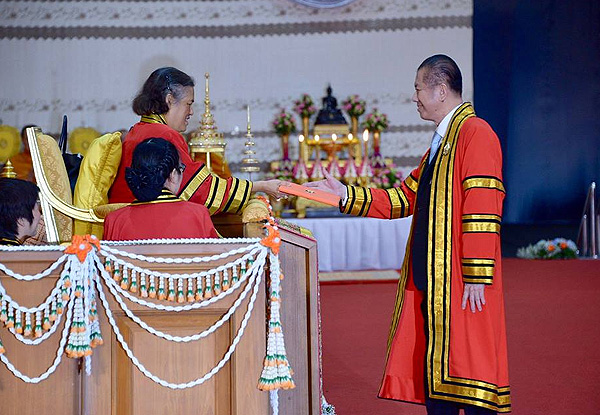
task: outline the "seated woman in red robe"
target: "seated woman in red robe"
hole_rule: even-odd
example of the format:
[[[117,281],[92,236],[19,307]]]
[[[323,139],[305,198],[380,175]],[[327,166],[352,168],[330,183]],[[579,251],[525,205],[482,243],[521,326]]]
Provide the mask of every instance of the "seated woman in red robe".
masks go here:
[[[124,140],[122,156],[118,172],[109,194],[109,203],[131,202],[134,198],[125,181],[125,169],[130,166],[133,149],[142,141],[151,137],[161,137],[175,145],[182,161],[187,167],[184,173],[181,187],[172,192],[185,200],[205,205],[209,210],[211,215],[222,212],[233,213],[240,213],[250,198],[251,192],[264,192],[276,198],[286,197],[277,190],[282,182],[278,180],[260,181],[253,182],[233,177],[223,178],[213,173],[201,162],[192,160],[187,144],[182,134],[188,127],[189,118],[193,115],[194,91],[194,81],[190,76],[172,66],[155,70],[147,79],[132,105],[133,111],[141,117],[140,121],[131,128]]]
[[[208,209],[203,205],[182,200],[176,194],[181,184],[186,166],[182,164],[176,146],[162,138],[149,138],[137,145],[134,151],[131,166],[125,170],[125,181],[136,199],[128,206],[110,213],[105,219],[104,240],[126,240],[176,238],[215,238],[219,237],[211,221]]]

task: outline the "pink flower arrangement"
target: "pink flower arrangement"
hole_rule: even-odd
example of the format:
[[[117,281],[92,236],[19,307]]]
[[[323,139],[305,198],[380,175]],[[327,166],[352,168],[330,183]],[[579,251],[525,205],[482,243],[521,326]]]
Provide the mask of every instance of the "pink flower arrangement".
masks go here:
[[[303,118],[309,117],[316,113],[317,109],[311,97],[307,94],[303,94],[300,99],[295,101],[293,110],[299,115]]]
[[[393,163],[383,169],[378,176],[374,176],[372,179],[373,184],[380,188],[387,189],[392,188],[396,188],[400,186],[404,179],[402,174]]]
[[[386,114],[382,113],[376,108],[374,108],[373,112],[367,115],[365,120],[363,123],[363,128],[365,128],[372,132],[374,131],[378,131],[380,132],[388,128],[389,122]]]
[[[365,101],[360,99],[359,95],[352,95],[342,102],[343,109],[347,112],[349,116],[354,117],[358,117],[366,112],[366,105]]]
[[[273,127],[276,133],[281,136],[290,134],[296,131],[296,125],[292,114],[285,111],[283,108],[278,114],[276,114],[275,118],[272,122]]]

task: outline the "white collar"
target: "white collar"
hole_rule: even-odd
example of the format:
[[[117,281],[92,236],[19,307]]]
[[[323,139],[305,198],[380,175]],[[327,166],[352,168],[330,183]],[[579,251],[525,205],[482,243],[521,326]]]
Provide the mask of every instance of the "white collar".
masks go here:
[[[443,138],[445,135],[451,119],[454,114],[458,108],[463,104],[461,103],[452,109],[443,119],[437,127],[435,131]]]

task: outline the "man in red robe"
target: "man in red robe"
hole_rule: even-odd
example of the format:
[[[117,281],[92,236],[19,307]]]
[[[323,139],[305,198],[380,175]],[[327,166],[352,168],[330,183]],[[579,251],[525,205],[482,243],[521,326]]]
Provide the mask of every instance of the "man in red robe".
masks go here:
[[[398,188],[384,190],[343,185],[331,177],[313,185],[336,193],[343,199],[341,211],[353,215],[392,219],[414,215],[398,288],[388,343],[386,367],[378,397],[426,404],[428,414],[458,414],[461,407],[467,415],[509,412],[510,406],[499,231],[505,192],[502,181],[502,155],[498,138],[489,125],[475,115],[472,105],[462,101],[462,76],[456,63],[446,55],[436,55],[424,60],[417,72],[413,100],[422,119],[433,121],[437,127],[431,145],[418,166]]]

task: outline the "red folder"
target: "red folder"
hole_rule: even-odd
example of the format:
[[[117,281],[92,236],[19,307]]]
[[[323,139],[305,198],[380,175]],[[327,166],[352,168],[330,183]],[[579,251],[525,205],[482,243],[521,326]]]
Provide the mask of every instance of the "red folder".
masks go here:
[[[340,197],[335,194],[312,188],[292,183],[287,183],[280,186],[279,189],[280,192],[305,198],[333,206],[339,207]]]

